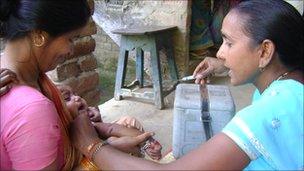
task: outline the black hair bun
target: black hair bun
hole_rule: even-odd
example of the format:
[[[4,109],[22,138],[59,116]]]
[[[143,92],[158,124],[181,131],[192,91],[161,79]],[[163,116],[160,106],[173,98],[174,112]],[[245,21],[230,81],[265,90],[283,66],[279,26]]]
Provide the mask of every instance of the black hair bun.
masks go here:
[[[12,11],[13,11],[15,6],[16,6],[16,0],[0,0],[0,37],[5,37],[6,23],[10,16]]]
[[[3,22],[7,21],[8,20],[11,13],[16,4],[16,1],[14,0],[0,0],[0,21]]]

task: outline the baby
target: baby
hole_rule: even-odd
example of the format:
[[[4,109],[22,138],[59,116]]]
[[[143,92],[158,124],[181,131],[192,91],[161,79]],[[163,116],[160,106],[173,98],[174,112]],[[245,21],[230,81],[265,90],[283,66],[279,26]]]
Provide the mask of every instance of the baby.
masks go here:
[[[86,112],[99,134],[103,135],[102,139],[107,139],[107,141],[113,141],[115,138],[125,136],[137,136],[143,133],[144,131],[143,127],[138,120],[132,117],[128,116],[123,117],[111,123],[104,123],[101,118],[100,112],[97,108],[88,106],[85,100],[79,96],[75,94],[69,86],[65,85],[57,85],[57,87],[60,91],[62,95],[68,109],[70,113]],[[161,152],[162,147],[159,142],[151,137],[145,143],[141,144],[141,151],[143,156],[145,152],[152,160],[158,160],[162,157]]]

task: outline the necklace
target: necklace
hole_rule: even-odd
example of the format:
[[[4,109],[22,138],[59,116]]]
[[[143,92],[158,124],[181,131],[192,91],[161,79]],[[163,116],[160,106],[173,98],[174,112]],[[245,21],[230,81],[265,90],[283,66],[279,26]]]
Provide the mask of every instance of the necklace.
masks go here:
[[[277,78],[276,81],[281,80],[281,79],[286,77],[289,73],[289,71],[288,71],[284,73]]]
[[[275,81],[281,80],[282,79],[286,77],[289,73],[289,71],[286,72],[282,74],[277,78],[273,80],[273,81],[269,83],[263,91],[263,92],[268,88],[269,88],[270,85]]]

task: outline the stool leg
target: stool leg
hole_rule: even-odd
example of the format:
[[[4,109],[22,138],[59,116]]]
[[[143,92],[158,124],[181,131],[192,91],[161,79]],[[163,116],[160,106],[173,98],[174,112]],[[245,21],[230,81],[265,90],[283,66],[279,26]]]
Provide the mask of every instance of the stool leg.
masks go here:
[[[144,53],[142,49],[140,48],[136,48],[136,80],[140,81],[139,82],[139,87],[141,88],[143,87],[144,73],[144,63],[143,59]]]
[[[151,56],[152,72],[152,76],[154,92],[154,102],[156,106],[160,109],[162,109],[164,108],[163,91],[162,85],[161,68],[159,54],[159,49],[156,43],[156,41],[153,41],[151,49]]]
[[[166,52],[167,50],[167,56],[170,73],[170,76],[173,81],[177,81],[178,79],[178,73],[175,60],[174,53],[174,49],[172,44],[173,42],[171,41],[171,37],[168,37],[167,40],[167,47],[168,45]]]
[[[118,60],[118,64],[116,74],[115,88],[114,95],[114,99],[116,100],[120,100],[122,99],[121,92],[121,88],[125,87],[124,86],[125,79],[126,73],[127,64],[128,60],[128,51],[123,48],[121,48]]]

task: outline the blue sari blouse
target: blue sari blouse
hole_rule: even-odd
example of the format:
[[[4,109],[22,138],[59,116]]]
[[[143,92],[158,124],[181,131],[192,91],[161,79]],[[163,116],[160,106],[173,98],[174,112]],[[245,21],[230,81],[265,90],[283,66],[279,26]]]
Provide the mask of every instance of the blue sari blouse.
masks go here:
[[[225,127],[222,132],[228,136],[247,154],[251,161],[245,170],[300,170],[304,169],[303,158],[303,119],[303,93],[304,91],[303,84],[294,80],[279,80],[274,82],[261,94],[256,90],[254,94],[252,104],[238,112],[231,121]]]

